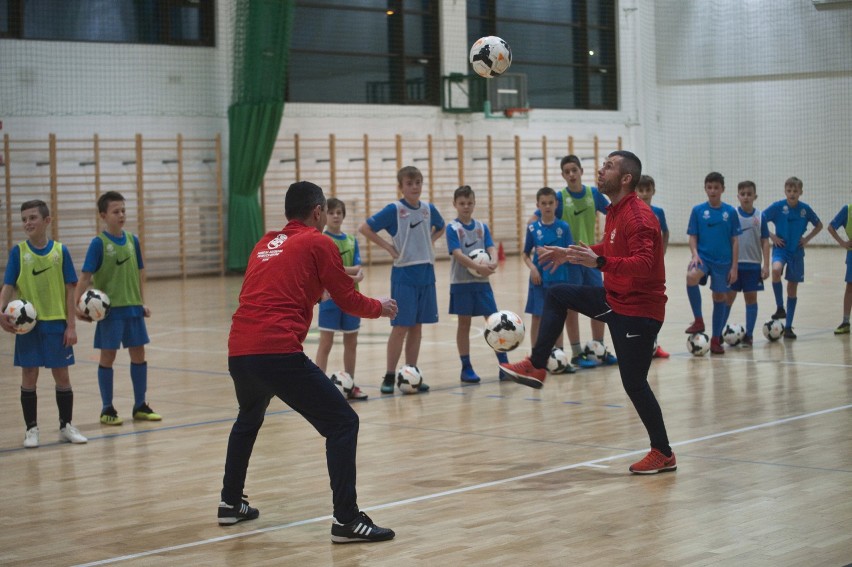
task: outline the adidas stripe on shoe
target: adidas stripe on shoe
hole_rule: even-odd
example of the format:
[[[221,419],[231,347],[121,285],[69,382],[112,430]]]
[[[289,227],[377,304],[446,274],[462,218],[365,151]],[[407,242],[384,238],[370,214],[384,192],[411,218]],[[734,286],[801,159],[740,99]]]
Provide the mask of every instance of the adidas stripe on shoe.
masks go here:
[[[230,505],[223,501],[220,501],[218,509],[218,521],[219,525],[232,525],[242,521],[255,519],[259,517],[259,510],[250,506],[246,500],[241,500],[239,504]]]
[[[331,539],[333,543],[373,542],[389,540],[395,538],[395,532],[390,529],[380,527],[374,524],[367,514],[363,512],[359,512],[353,520],[345,524],[340,523],[334,518],[331,530]]]

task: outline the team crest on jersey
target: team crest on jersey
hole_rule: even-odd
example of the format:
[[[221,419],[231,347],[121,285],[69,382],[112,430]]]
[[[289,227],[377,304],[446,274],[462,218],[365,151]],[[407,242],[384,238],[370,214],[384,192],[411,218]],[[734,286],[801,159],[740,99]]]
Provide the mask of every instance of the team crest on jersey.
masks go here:
[[[283,234],[279,234],[267,243],[267,248],[271,250],[277,249],[287,240],[287,236]]]
[[[806,212],[803,208],[800,212],[800,216],[801,218],[805,218],[806,216]]]
[[[723,212],[722,216],[723,220],[723,221],[727,221],[729,217],[729,216],[728,212]]]
[[[616,228],[613,228],[612,232],[610,234],[610,244],[613,244],[616,234]]]
[[[401,208],[399,214],[401,219],[407,219],[410,215],[409,211],[407,209],[403,208]]]
[[[107,256],[115,256],[116,253],[114,244],[112,242],[108,242],[105,247],[104,254]]]
[[[782,214],[786,215],[789,214],[789,209],[788,205],[785,204],[782,208]]]
[[[561,227],[557,227],[556,231],[557,237],[561,238],[563,234],[563,230]]]
[[[705,219],[709,219],[710,217],[710,211],[705,209],[703,213],[703,218]]]

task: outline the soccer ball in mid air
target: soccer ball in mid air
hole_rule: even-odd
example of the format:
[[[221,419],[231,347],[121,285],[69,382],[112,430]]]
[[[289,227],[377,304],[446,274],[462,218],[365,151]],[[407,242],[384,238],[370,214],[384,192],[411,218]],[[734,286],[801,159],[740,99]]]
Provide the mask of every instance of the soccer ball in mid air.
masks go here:
[[[418,393],[422,380],[422,376],[418,368],[413,365],[404,365],[397,371],[397,385],[403,394],[413,394]]]
[[[108,296],[102,291],[95,289],[89,289],[80,297],[78,308],[93,321],[98,321],[102,320],[109,314],[110,306],[110,301]]]
[[[25,334],[31,331],[35,326],[37,319],[37,314],[34,305],[26,300],[17,299],[9,302],[4,312],[5,314],[12,315],[16,334]]]
[[[704,333],[693,333],[687,339],[687,348],[690,353],[695,356],[704,356],[710,349],[710,338]]]
[[[494,36],[488,36],[478,39],[472,46],[470,52],[469,59],[473,69],[477,74],[485,78],[492,78],[506,72],[510,66],[512,61],[512,54],[511,49],[507,43],[501,38]]]
[[[496,351],[501,352],[508,352],[518,347],[523,341],[525,334],[525,326],[523,320],[514,312],[502,310],[490,315],[487,320],[484,334],[486,342]]]

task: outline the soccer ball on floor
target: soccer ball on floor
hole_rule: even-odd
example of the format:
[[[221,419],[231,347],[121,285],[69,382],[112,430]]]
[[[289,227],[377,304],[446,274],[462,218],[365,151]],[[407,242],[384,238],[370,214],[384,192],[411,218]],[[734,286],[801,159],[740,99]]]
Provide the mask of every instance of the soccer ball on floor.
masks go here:
[[[763,324],[762,330],[764,337],[770,341],[777,341],[782,337],[784,330],[784,323],[776,319],[772,319]]]
[[[722,338],[729,346],[738,346],[745,336],[745,328],[739,324],[726,324],[722,334]]]
[[[487,36],[476,40],[470,50],[469,59],[473,69],[477,74],[485,78],[491,78],[500,75],[508,70],[512,61],[512,52],[507,42],[500,38],[495,36]]]
[[[547,362],[547,370],[552,374],[559,374],[563,372],[570,362],[569,358],[563,349],[555,347],[551,352]]]
[[[37,314],[34,305],[26,300],[17,299],[9,302],[4,312],[5,314],[12,315],[15,328],[17,334],[25,334],[31,331],[35,326],[37,319]]]
[[[344,371],[339,371],[332,374],[329,378],[343,395],[346,397],[351,393],[354,386],[354,381],[350,374]]]
[[[600,363],[606,358],[607,353],[607,349],[605,345],[599,341],[595,340],[589,340],[584,347],[584,353],[587,359]]]
[[[422,376],[418,368],[412,365],[404,365],[397,371],[397,385],[403,394],[414,394],[419,391],[419,387],[422,382]]]
[[[88,289],[81,297],[78,303],[78,309],[93,321],[99,321],[104,319],[109,314],[110,308],[110,301],[108,296],[102,291],[95,289]]]
[[[687,348],[690,353],[695,356],[704,356],[710,349],[710,338],[704,333],[694,333],[687,338]]]
[[[491,262],[491,258],[486,249],[474,249],[468,254],[469,258],[479,265],[486,265]],[[470,274],[476,277],[483,277],[475,269],[467,268]]]
[[[487,318],[484,336],[486,341],[492,349],[498,352],[507,352],[516,348],[523,342],[525,334],[525,326],[523,320],[514,312],[502,310],[492,314]]]

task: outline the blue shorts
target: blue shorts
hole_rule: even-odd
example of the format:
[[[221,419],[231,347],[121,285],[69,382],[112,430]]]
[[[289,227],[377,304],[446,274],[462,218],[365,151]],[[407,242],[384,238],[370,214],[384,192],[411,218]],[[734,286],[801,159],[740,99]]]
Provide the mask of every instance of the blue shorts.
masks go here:
[[[760,291],[764,290],[764,283],[761,277],[761,270],[760,266],[752,263],[740,263],[738,266],[738,278],[730,287],[731,290],[737,292],[747,292]]]
[[[358,332],[361,318],[344,312],[339,308],[333,300],[327,300],[320,303],[318,318],[318,328],[322,331],[340,331],[344,333]]]
[[[846,270],[845,282],[852,283],[852,251],[848,252],[847,251]]]
[[[97,323],[94,339],[94,349],[117,350],[122,346],[126,348],[141,346],[150,342],[143,317],[116,318],[110,316]]]
[[[392,283],[391,290],[391,297],[397,301],[398,311],[397,317],[391,320],[391,326],[414,326],[420,324],[438,323],[438,312],[435,283],[415,286],[406,284]]]
[[[731,290],[727,283],[727,279],[731,269],[731,263],[722,264],[707,262],[702,259],[702,264],[696,267],[705,274],[701,279],[699,285],[706,285],[708,278],[711,280],[710,285],[710,289],[714,292],[721,293],[725,293]]]
[[[566,283],[577,285],[586,285],[596,287],[603,287],[603,277],[600,270],[577,264],[568,264],[568,281]]]
[[[800,250],[795,253],[790,253],[782,248],[773,248],[772,255],[772,263],[780,262],[784,266],[785,280],[793,282],[804,282],[804,250]]]
[[[450,288],[450,296],[449,313],[464,316],[489,316],[497,311],[497,307],[492,288],[489,283],[472,283],[470,284],[452,284]]]
[[[67,325],[65,321],[50,321],[46,322],[38,322],[28,334],[16,335],[14,358],[14,366],[25,368],[63,368],[73,365],[75,361],[72,347],[65,347],[63,343],[64,333]]]

